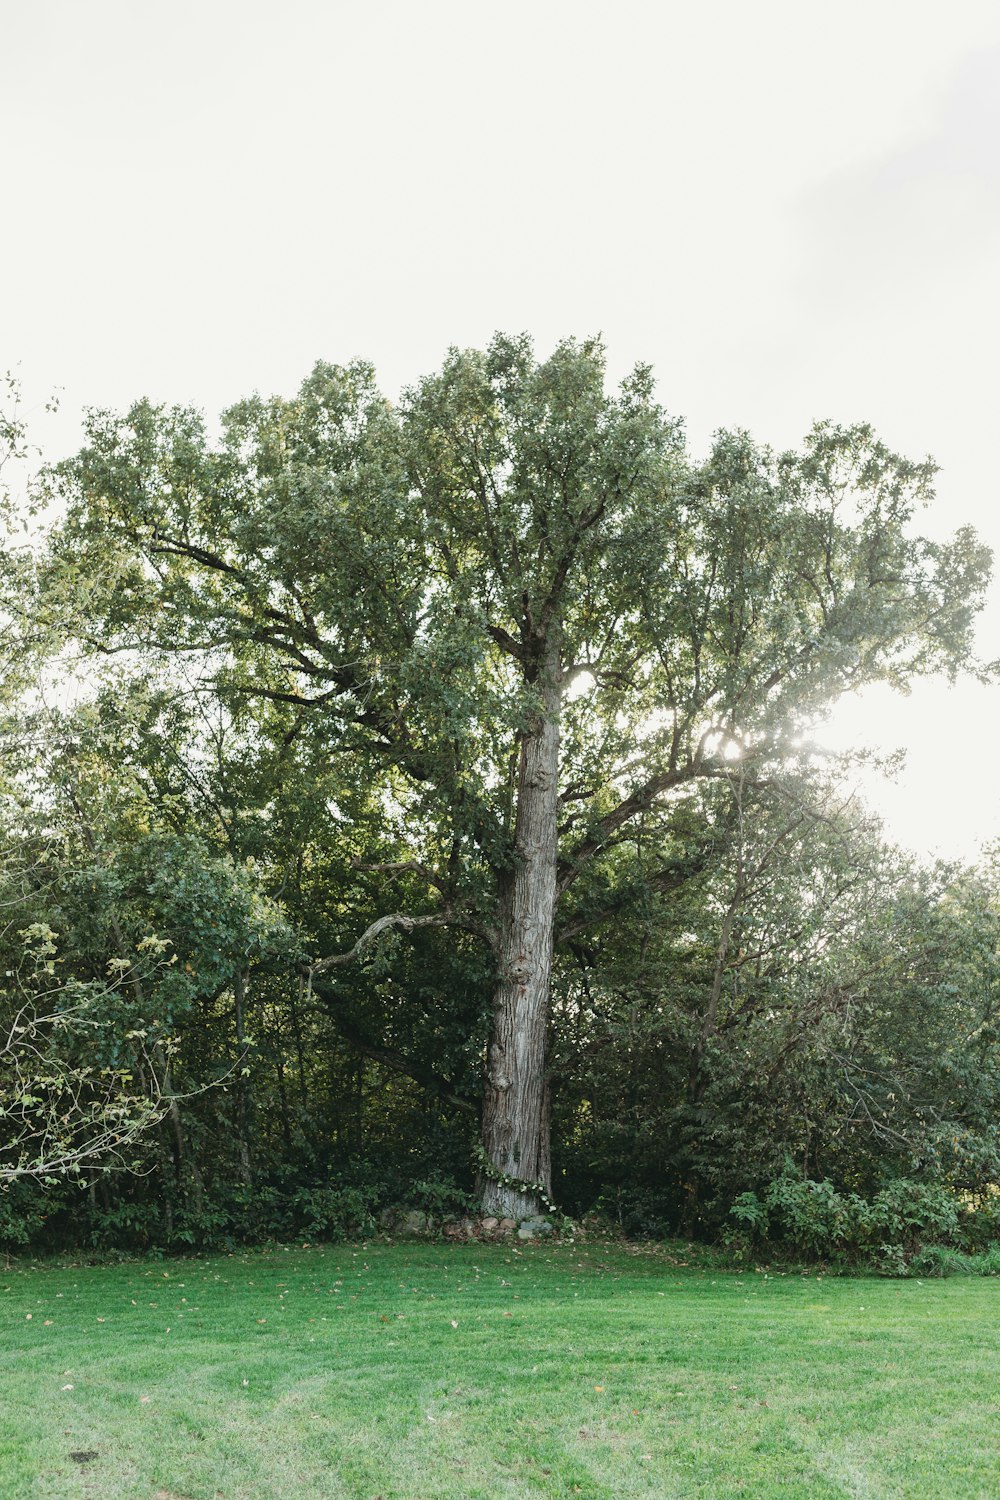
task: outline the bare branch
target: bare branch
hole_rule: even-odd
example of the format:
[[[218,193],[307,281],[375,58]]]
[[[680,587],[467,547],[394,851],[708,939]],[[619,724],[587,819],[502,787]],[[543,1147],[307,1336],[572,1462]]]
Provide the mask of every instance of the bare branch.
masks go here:
[[[314,978],[355,961],[370,944],[383,933],[397,928],[405,932],[434,927],[458,927],[480,937],[495,949],[497,944],[496,933],[467,915],[446,908],[438,912],[417,916],[395,913],[379,917],[366,929],[348,952],[328,956],[307,967],[307,973]]]
[[[395,874],[413,873],[442,892],[445,888],[445,883],[442,877],[420,862],[415,860],[394,861],[381,863],[367,863],[357,859],[351,861],[352,868],[363,872]]]

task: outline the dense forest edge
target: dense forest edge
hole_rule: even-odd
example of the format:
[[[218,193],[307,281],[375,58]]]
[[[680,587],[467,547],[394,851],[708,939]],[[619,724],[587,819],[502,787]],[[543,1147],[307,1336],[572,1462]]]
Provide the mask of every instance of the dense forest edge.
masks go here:
[[[854,792],[856,765],[817,749],[810,732],[839,698],[874,683],[993,669],[974,660],[973,629],[990,577],[991,555],[967,526],[945,544],[919,536],[919,512],[933,495],[934,464],[894,455],[868,427],[819,423],[797,452],[775,453],[742,432],[721,432],[698,462],[643,366],[610,392],[600,344],[569,341],[538,361],[527,338],[498,336],[486,351],[451,351],[442,368],[390,403],[367,365],[317,365],[292,399],[248,397],[210,426],[199,412],[139,402],[126,413],[91,411],[81,452],[20,484],[31,441],[12,380],[0,420],[7,531],[0,572],[3,866],[0,1013],[0,1250],[12,1253],[185,1251],[389,1233],[513,1234],[524,1221],[715,1244],[736,1265],[776,1253],[913,1275],[1000,1268],[1000,851],[972,867],[924,863],[890,844]],[[941,777],[975,774],[983,745],[958,747]]]

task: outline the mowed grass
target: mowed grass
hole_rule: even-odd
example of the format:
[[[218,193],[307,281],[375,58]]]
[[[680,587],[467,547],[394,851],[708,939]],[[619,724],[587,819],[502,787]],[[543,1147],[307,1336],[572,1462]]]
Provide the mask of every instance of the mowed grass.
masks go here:
[[[0,1273],[0,1496],[125,1500],[271,1500],[348,1497],[352,1500],[513,1500],[517,1497],[778,1497],[922,1497],[1000,1497],[1000,1285],[978,1278],[929,1283],[743,1275],[678,1266],[664,1253],[598,1245],[457,1246],[374,1244],[252,1253],[212,1259],[74,1268],[16,1265]]]

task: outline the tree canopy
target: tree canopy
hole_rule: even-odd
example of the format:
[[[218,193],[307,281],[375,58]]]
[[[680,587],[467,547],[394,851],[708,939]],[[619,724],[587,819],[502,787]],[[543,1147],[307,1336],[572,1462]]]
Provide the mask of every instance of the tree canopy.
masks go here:
[[[478,1193],[484,1209],[520,1217],[552,1199],[552,1121],[566,1167],[589,1137],[595,1162],[611,1148],[593,1136],[599,1103],[633,1091],[643,1130],[671,1140],[672,1164],[653,1154],[643,1171],[681,1181],[688,1215],[739,1175],[706,1160],[708,1139],[727,1140],[738,1031],[759,1078],[792,1057],[803,1080],[814,1065],[806,1020],[837,1015],[839,986],[858,987],[872,892],[890,909],[902,887],[807,745],[810,727],[842,693],[968,666],[990,556],[968,527],[943,544],[915,533],[916,514],[932,493],[934,465],[896,456],[865,426],[817,425],[798,452],[774,453],[742,432],[720,432],[703,461],[687,453],[682,423],[662,410],[645,366],[609,391],[601,345],[568,341],[539,361],[527,339],[497,336],[486,351],[451,351],[440,370],[390,403],[367,365],[317,366],[293,399],[252,397],[229,409],[216,431],[197,412],[140,402],[125,414],[92,412],[83,449],[48,477],[58,518],[37,568],[32,618],[80,650],[98,687],[76,750],[50,772],[51,793],[82,849],[110,841],[115,869],[132,864],[159,932],[175,897],[175,861],[205,873],[174,944],[213,911],[220,940],[202,942],[191,1005],[242,1060],[252,1011],[297,1055],[300,1126],[317,1152],[338,1150],[328,1099],[310,1124],[327,1066],[368,1068],[394,1109],[425,1098],[457,1141],[479,1114]],[[279,911],[265,937],[235,936],[247,880]],[[110,768],[92,813],[78,787],[82,763]],[[252,1084],[236,1088],[243,1169],[248,1170]],[[104,897],[103,942],[121,920],[127,885]],[[623,1109],[615,1128],[638,1150]],[[761,1084],[761,1112],[778,1104]]]

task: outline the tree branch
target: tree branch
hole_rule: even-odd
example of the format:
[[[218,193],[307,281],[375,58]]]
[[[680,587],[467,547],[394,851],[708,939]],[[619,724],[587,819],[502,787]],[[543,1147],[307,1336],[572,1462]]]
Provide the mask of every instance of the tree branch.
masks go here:
[[[468,916],[446,908],[439,912],[416,917],[398,912],[377,918],[361,935],[350,950],[341,954],[330,955],[306,967],[307,975],[312,978],[319,977],[335,968],[346,965],[357,959],[366,947],[384,932],[397,928],[408,933],[423,928],[454,926],[461,928],[483,939],[495,950],[498,936],[492,930]]]
[[[445,883],[441,877],[428,867],[416,860],[393,861],[381,863],[367,863],[355,858],[351,863],[352,868],[362,872],[396,874],[413,873],[440,891],[444,891]]]
[[[478,1113],[478,1107],[474,1102],[456,1092],[450,1080],[438,1076],[435,1072],[394,1049],[369,1041],[335,1003],[337,998],[332,987],[321,983],[317,989],[327,1003],[318,1009],[334,1026],[347,1043],[364,1056],[412,1080],[463,1112],[474,1115]]]
[[[635,817],[651,808],[657,798],[673,788],[707,771],[702,765],[691,763],[682,768],[664,771],[649,779],[596,823],[590,835],[573,853],[570,859],[561,864],[562,873],[556,894],[561,897],[591,860],[610,843],[617,832]]]
[[[634,886],[625,890],[611,902],[596,912],[579,916],[557,929],[554,941],[557,946],[611,919],[630,907],[636,896],[636,890]],[[684,866],[667,866],[645,877],[645,885],[649,890],[664,893],[679,889],[689,880],[694,878],[707,867],[712,849],[707,845],[699,854],[692,864]]]

